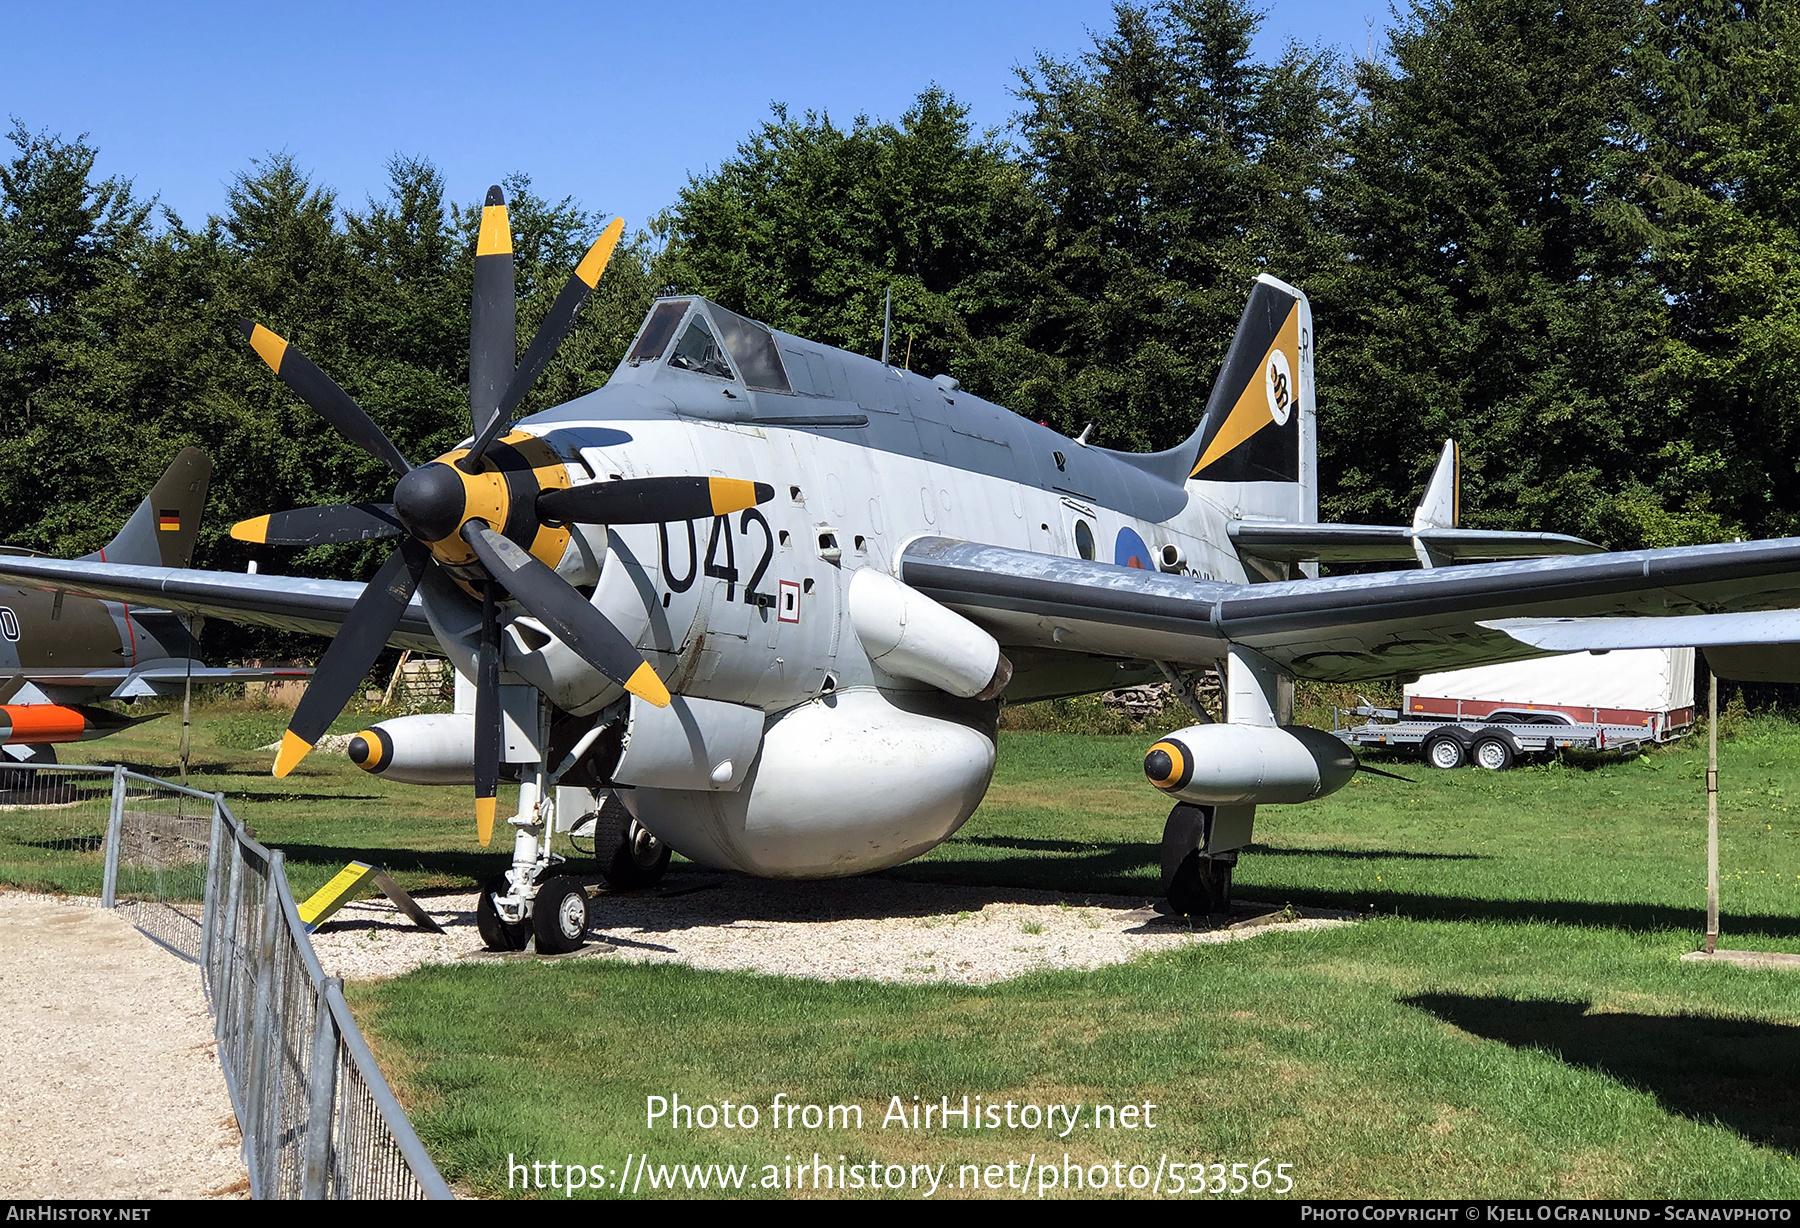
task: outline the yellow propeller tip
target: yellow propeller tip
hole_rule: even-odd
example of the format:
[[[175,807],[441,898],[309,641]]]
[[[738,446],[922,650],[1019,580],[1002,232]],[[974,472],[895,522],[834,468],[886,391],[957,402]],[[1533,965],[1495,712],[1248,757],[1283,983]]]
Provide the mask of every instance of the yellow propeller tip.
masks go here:
[[[476,804],[477,831],[479,843],[486,848],[491,842],[496,813],[496,798],[489,797],[485,798],[477,797]]]
[[[230,536],[237,540],[252,544],[266,544],[270,520],[270,516],[264,515],[245,520],[233,525],[230,531]]]
[[[590,290],[595,287],[604,271],[621,236],[624,223],[622,218],[616,218],[602,233],[590,247],[576,268],[576,275]]]
[[[313,745],[290,730],[284,733],[273,770],[273,775],[278,778],[286,777],[311,749]]]
[[[260,324],[254,324],[249,337],[250,344],[255,351],[273,371],[279,373],[288,345],[286,340]]]
[[[646,661],[639,666],[625,684],[627,691],[660,708],[669,706],[671,699],[670,693],[660,678]]]

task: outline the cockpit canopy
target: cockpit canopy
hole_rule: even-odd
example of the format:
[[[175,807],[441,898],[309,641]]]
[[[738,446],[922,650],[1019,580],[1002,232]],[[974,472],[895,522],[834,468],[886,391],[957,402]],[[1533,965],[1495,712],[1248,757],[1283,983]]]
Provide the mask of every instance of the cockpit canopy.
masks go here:
[[[669,366],[719,378],[740,380],[750,390],[787,394],[794,392],[784,369],[774,336],[768,328],[706,300],[686,297],[660,300],[653,305],[627,357],[627,365],[638,366],[663,360],[666,353]]]

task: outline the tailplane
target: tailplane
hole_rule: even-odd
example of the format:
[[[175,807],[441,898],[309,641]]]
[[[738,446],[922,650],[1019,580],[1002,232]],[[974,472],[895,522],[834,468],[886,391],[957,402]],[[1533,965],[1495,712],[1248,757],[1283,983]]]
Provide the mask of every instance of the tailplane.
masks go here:
[[[99,551],[83,558],[104,562],[186,569],[191,563],[201,515],[205,506],[213,467],[202,448],[189,447],[182,450],[116,536]]]
[[[1308,523],[1317,521],[1316,421],[1313,328],[1308,299],[1295,288],[1265,273],[1257,278],[1196,433],[1186,442],[1192,459],[1189,477],[1209,499],[1246,517]]]

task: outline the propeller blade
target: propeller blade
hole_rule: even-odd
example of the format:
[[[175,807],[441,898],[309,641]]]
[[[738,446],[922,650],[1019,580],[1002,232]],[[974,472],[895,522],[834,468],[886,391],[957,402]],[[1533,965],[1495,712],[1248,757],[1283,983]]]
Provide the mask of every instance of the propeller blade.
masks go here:
[[[284,736],[272,773],[277,777],[287,776],[331,725],[358,688],[399,623],[421,579],[430,555],[428,546],[407,537],[367,585],[319,663]]]
[[[671,700],[666,687],[629,641],[602,614],[550,568],[480,521],[469,521],[461,534],[493,578],[505,585],[514,597],[553,634],[605,676],[658,707],[666,707]]]
[[[1369,766],[1359,762],[1356,771],[1366,772],[1381,777],[1416,785],[1416,780]]]
[[[239,317],[239,327],[261,358],[301,400],[327,420],[348,440],[390,466],[399,475],[405,475],[413,467],[354,399],[300,351],[278,335],[246,318]]]
[[[505,431],[516,410],[571,329],[575,317],[590,291],[596,287],[622,234],[624,223],[621,217],[613,221],[593,244],[566,283],[538,329],[499,401],[497,411],[475,439],[470,452],[470,459],[477,464],[488,446]]]
[[[499,686],[500,642],[493,583],[483,584],[483,611],[480,643],[475,663],[476,696],[474,765],[477,831],[480,844],[485,848],[491,841],[496,809],[498,773],[503,733]]]
[[[608,481],[543,492],[535,505],[540,517],[567,523],[614,525],[677,522],[729,514],[773,499],[774,489],[768,484],[738,479],[711,477],[653,477]]]
[[[376,504],[354,504],[303,508],[256,517],[236,523],[229,532],[234,539],[253,544],[294,545],[310,546],[370,540],[401,535],[406,531],[396,517],[392,505]]]
[[[503,392],[513,374],[517,343],[513,248],[509,219],[502,190],[497,184],[488,190],[478,232],[471,307],[469,391],[472,435],[481,433],[495,415]],[[465,471],[478,472],[479,460],[472,458]]]

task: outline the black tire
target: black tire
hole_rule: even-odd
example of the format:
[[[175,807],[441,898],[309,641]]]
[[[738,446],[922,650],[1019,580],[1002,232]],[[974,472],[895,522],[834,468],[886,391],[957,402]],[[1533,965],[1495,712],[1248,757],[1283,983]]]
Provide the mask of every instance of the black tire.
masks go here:
[[[1425,742],[1423,749],[1425,762],[1434,768],[1447,770],[1464,766],[1467,762],[1467,753],[1460,741],[1450,735],[1435,735]]]
[[[547,880],[540,886],[532,908],[532,927],[537,939],[537,949],[540,953],[553,954],[567,953],[578,949],[585,944],[588,925],[588,902],[585,889],[573,878],[557,876]]]
[[[502,873],[490,879],[484,884],[477,903],[476,918],[478,932],[487,949],[497,951],[518,951],[524,949],[531,934],[530,924],[507,922],[500,917],[493,898],[497,894],[506,894],[510,889],[506,875]]]
[[[1498,736],[1488,736],[1478,740],[1472,748],[1471,759],[1478,766],[1491,771],[1505,770],[1514,765],[1515,753],[1509,740]]]
[[[1231,904],[1231,879],[1233,863],[1204,855],[1196,848],[1185,857],[1172,877],[1167,890],[1167,898],[1171,911],[1177,916],[1199,916],[1229,913]]]
[[[652,887],[664,877],[671,855],[669,848],[636,821],[614,794],[607,793],[595,820],[594,845],[595,857],[601,872],[612,890],[631,890]]]

